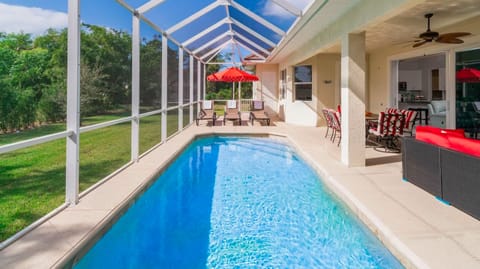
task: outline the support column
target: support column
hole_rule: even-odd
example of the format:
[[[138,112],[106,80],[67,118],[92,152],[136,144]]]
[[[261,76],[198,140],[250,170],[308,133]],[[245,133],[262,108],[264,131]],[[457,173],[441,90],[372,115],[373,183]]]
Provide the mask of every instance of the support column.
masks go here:
[[[79,0],[68,0],[68,52],[67,59],[68,63],[67,78],[67,107],[66,111],[67,121],[66,126],[67,130],[73,133],[66,138],[66,202],[71,206],[78,203],[79,181],[79,149],[80,137],[79,133],[80,119],[80,23]]]
[[[189,108],[190,116],[190,124],[192,123],[194,119],[193,110],[193,102],[194,102],[193,98],[194,80],[193,82],[194,76],[194,66],[193,61],[194,63],[194,58],[191,54],[190,56],[189,67],[189,80],[190,86],[189,84],[190,93],[189,91],[190,109]]]
[[[178,66],[179,64],[178,71],[178,106],[179,104],[178,113],[178,130],[182,130],[183,128],[183,77],[183,49],[179,47],[179,52],[178,57],[179,61]]]
[[[341,147],[341,159],[343,163],[350,167],[359,166],[365,166],[365,87],[366,65],[365,42],[365,32],[357,34],[349,34],[343,37],[342,41],[341,62],[341,85],[342,89],[341,96],[341,112],[342,110],[341,121],[342,136]]]
[[[132,19],[132,106],[131,135],[131,161],[138,161],[139,151],[139,128],[140,120],[139,116],[140,90],[140,20],[137,13],[134,13]]]
[[[205,100],[206,98],[206,70],[207,65],[205,64],[202,65],[203,67],[202,81],[203,85],[203,96],[202,100]]]
[[[201,100],[201,62],[199,59],[197,62],[197,100]],[[197,105],[197,111],[200,111],[201,107],[200,106],[200,102],[198,102]]]
[[[161,95],[161,107],[162,111],[161,116],[162,121],[161,122],[161,140],[162,142],[166,141],[167,137],[167,101],[168,75],[168,71],[167,73],[168,67],[168,38],[164,35],[162,35],[162,72]]]

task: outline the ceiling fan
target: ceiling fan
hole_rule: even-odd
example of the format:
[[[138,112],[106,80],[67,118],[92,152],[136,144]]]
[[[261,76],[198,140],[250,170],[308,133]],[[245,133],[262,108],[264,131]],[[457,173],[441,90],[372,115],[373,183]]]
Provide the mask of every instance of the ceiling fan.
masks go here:
[[[414,40],[415,44],[412,46],[415,48],[423,45],[430,42],[435,41],[441,43],[456,44],[460,44],[464,42],[464,41],[458,38],[469,35],[472,33],[464,32],[456,32],[441,34],[441,36],[438,32],[432,31],[431,32],[430,25],[430,19],[433,15],[433,13],[429,13],[424,15],[425,18],[427,18],[427,30],[419,35],[420,40]]]

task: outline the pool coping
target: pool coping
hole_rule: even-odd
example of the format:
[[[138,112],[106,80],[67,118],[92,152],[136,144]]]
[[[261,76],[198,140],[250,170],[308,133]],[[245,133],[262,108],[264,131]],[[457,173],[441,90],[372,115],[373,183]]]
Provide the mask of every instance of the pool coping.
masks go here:
[[[300,140],[293,130],[271,127],[254,128],[250,127],[223,128],[199,127],[189,127],[184,131],[169,139],[168,143],[163,143],[145,155],[137,162],[127,167],[119,173],[121,175],[136,165],[147,161],[166,148],[168,154],[155,168],[150,166],[150,172],[145,174],[135,187],[113,207],[100,212],[103,216],[95,224],[84,229],[81,235],[77,235],[77,240],[70,245],[58,250],[56,256],[51,253],[45,254],[52,259],[44,267],[64,267],[78,255],[78,251],[83,248],[104,229],[118,217],[119,213],[130,205],[138,195],[142,193],[167,166],[196,139],[205,136],[225,135],[242,136],[268,136],[283,137],[288,139],[289,144],[293,146],[298,154],[313,168],[327,186],[329,190],[341,199],[350,209],[380,240],[400,261],[406,268],[431,268],[426,262],[413,251],[411,247],[397,236],[399,231],[393,231],[373,212],[346,186],[340,181],[335,173],[331,173],[332,169],[314,159],[319,156],[312,154],[311,149],[300,144],[307,142]],[[7,261],[0,259],[0,265],[19,265],[19,267],[28,267],[28,261]],[[0,252],[1,258],[5,250],[16,248],[21,250],[23,245],[16,242],[11,246]],[[30,262],[40,259],[45,260],[45,255],[39,254],[29,258]],[[83,198],[90,197],[101,189],[105,188],[104,183]],[[330,156],[328,156],[339,168],[349,169]],[[112,178],[106,182],[112,184]],[[22,237],[19,241],[26,239]]]

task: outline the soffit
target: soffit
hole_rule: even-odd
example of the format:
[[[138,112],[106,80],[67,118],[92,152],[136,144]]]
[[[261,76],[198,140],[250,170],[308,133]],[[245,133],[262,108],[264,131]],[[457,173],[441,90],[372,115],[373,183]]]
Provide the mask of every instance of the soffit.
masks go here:
[[[436,0],[426,0],[422,1],[404,1],[404,4],[393,10],[372,18],[368,24],[356,26],[348,31],[352,33],[366,31],[366,48],[367,52],[391,46],[412,47],[413,41],[418,39],[418,35],[426,30],[426,20],[423,16],[427,13],[434,13],[431,22],[431,29],[441,33],[450,32],[465,31],[462,27],[462,23],[469,20],[475,20],[476,17],[480,18],[480,0],[458,0],[454,1]],[[369,1],[340,1],[329,1],[324,7],[310,18],[304,16],[301,20],[308,20],[308,24],[297,32],[293,31],[288,35],[294,35],[288,46],[280,47],[273,58],[273,62],[281,62],[298,52],[308,50],[310,45],[318,48],[312,48],[313,54],[320,53],[341,53],[341,41],[339,36],[329,32],[338,21],[339,17],[343,22],[349,18],[341,18],[356,11],[359,5]],[[330,40],[320,46],[311,41],[320,34],[327,37],[331,36]],[[475,29],[468,29],[473,35],[461,38],[466,41],[480,36],[480,26]],[[428,47],[428,43],[421,47]],[[301,21],[297,26],[305,22]],[[329,30],[325,31],[328,26]],[[309,11],[313,10],[314,6]]]

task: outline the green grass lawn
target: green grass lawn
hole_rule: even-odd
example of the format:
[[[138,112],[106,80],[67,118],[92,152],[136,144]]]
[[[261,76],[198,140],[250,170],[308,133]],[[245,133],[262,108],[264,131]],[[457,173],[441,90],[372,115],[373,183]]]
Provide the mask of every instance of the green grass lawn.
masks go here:
[[[63,203],[65,198],[65,139],[60,139],[50,142],[0,155],[0,241],[4,240],[49,212]],[[84,190],[119,168],[130,160],[130,150],[131,128],[130,123],[124,123],[80,134],[80,191]],[[161,119],[160,114],[141,118],[140,123],[140,153],[144,152],[161,141]],[[0,135],[0,145],[23,140],[65,130],[65,124],[54,124],[50,126],[43,126],[37,129],[25,131],[20,133]],[[167,118],[167,135],[177,132],[178,116],[176,112],[170,111]],[[125,115],[108,115],[86,118],[81,125],[89,125],[115,119]]]

